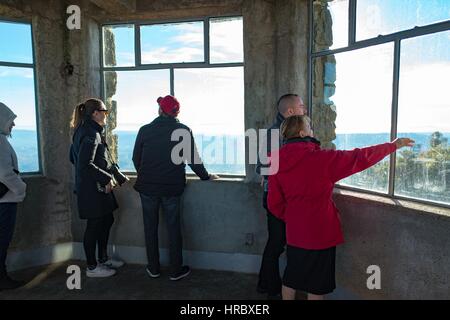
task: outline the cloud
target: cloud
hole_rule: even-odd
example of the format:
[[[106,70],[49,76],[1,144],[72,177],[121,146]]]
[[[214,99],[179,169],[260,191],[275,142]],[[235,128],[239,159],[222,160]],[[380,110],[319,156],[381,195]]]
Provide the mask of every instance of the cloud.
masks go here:
[[[185,23],[177,25],[173,28],[181,33],[168,39],[168,43],[179,43],[183,45],[195,45],[202,46],[204,41],[203,24],[194,24]]]
[[[202,49],[190,47],[182,47],[173,49],[166,47],[161,47],[154,50],[142,52],[142,58],[141,56],[142,63],[148,63],[146,64],[155,63],[164,63],[187,62],[194,62],[203,61],[203,55],[204,51]]]
[[[219,20],[212,20],[210,28],[210,39],[211,61],[215,63],[224,62],[243,62],[243,30],[242,19],[234,19],[232,20],[227,20],[223,21]]]
[[[15,78],[20,78],[33,79],[34,75],[33,74],[33,70],[32,68],[28,68],[10,67],[0,66],[0,77],[8,77],[12,79]]]

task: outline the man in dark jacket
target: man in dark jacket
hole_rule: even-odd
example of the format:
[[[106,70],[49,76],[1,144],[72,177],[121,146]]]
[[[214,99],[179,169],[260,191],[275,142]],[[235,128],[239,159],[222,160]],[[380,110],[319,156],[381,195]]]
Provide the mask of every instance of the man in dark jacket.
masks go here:
[[[160,277],[160,269],[158,235],[159,207],[162,206],[168,228],[170,263],[171,269],[170,280],[179,280],[190,274],[190,267],[182,265],[182,239],[180,221],[180,214],[181,196],[184,190],[186,182],[185,171],[185,161],[201,180],[217,179],[217,175],[210,175],[203,165],[197,152],[192,132],[187,126],[179,122],[177,118],[179,111],[180,105],[175,97],[169,95],[163,98],[158,98],[159,110],[159,116],[152,122],[140,128],[136,140],[133,153],[133,162],[137,172],[137,179],[134,187],[140,194],[143,210],[144,227],[148,262],[146,270],[148,275],[153,278]],[[180,142],[190,146],[189,150],[181,152],[182,161],[176,161],[173,157],[173,150],[179,145],[180,141],[172,141],[172,136],[175,131],[183,133],[183,139],[189,140]]]
[[[279,269],[279,257],[283,252],[286,244],[285,223],[276,217],[269,211],[267,206],[268,184],[268,175],[264,174],[262,170],[268,168],[269,164],[262,164],[258,155],[258,161],[256,169],[256,173],[263,176],[263,206],[267,212],[268,238],[264,251],[259,276],[257,290],[261,293],[267,293],[269,299],[281,298],[281,288],[282,284]],[[278,113],[272,126],[268,129],[267,136],[267,140],[262,142],[261,148],[266,154],[270,154],[272,142],[272,134],[279,139],[280,147],[282,143],[279,133],[280,126],[284,119],[293,115],[305,115],[307,111],[302,99],[296,94],[285,94],[279,98],[277,105]]]

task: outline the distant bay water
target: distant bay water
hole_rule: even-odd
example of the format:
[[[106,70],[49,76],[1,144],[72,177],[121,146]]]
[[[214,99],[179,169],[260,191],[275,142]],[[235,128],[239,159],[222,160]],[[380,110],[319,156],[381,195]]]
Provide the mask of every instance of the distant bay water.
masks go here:
[[[195,139],[205,165],[210,172],[226,174],[241,175],[245,175],[244,136],[218,136],[196,135]],[[19,170],[22,172],[35,172],[39,170],[37,136],[36,131],[28,130],[14,130],[12,138],[10,140],[18,155],[19,163]],[[351,133],[353,134],[338,134],[334,142],[338,149],[349,149],[377,144],[389,141],[390,133],[365,134]],[[132,161],[132,153],[137,132],[129,131],[115,131],[118,137],[119,145],[119,165],[123,171],[134,171],[134,167]],[[398,136],[410,137],[416,141],[416,145],[414,151],[419,152],[426,151],[429,147],[430,139],[432,132],[427,133],[399,133]],[[450,140],[450,133],[443,133],[444,137]],[[68,155],[58,155],[62,157],[67,157],[67,164],[70,165]],[[214,145],[219,146],[214,149]]]

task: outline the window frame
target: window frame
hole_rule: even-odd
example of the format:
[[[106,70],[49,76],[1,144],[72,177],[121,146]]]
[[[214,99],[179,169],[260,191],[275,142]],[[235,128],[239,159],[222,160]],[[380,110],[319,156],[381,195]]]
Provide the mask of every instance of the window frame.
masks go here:
[[[235,15],[193,17],[189,18],[177,19],[147,20],[131,20],[106,22],[99,25],[100,63],[101,96],[104,101],[105,98],[104,73],[108,71],[127,71],[150,70],[168,69],[170,74],[170,94],[175,95],[174,85],[175,81],[174,77],[175,69],[204,68],[243,67],[245,71],[245,59],[243,51],[243,62],[219,63],[210,63],[210,19],[216,19],[239,18],[243,19],[243,14],[233,14]],[[190,22],[203,22],[204,62],[159,63],[157,64],[143,64],[141,60],[141,46],[140,27],[145,26],[176,23],[188,23]],[[103,59],[104,55],[103,38],[103,27],[118,25],[134,25],[134,44],[135,66],[117,66],[105,67]],[[244,174],[220,174],[220,177],[227,178],[244,178],[248,175],[247,166],[244,166]],[[136,171],[127,171],[128,174],[135,175]],[[247,157],[247,148],[245,145],[245,160]],[[188,177],[196,175],[193,173],[187,173]],[[244,123],[245,121],[245,109],[244,111]],[[243,135],[246,135],[244,130]]]
[[[41,149],[40,120],[38,101],[38,92],[37,79],[36,62],[35,45],[33,36],[34,34],[34,28],[31,19],[23,18],[25,19],[13,19],[0,16],[0,22],[20,24],[25,24],[30,26],[30,31],[32,54],[32,63],[20,63],[12,62],[0,61],[0,67],[8,67],[31,68],[33,71],[33,84],[35,105],[34,107],[36,126],[36,131],[38,162],[38,171],[27,171],[21,172],[22,175],[27,176],[39,176],[43,173]]]
[[[401,41],[408,39],[450,30],[450,20],[444,21],[400,31],[367,39],[356,41],[357,17],[357,0],[349,0],[348,17],[348,42],[346,46],[330,50],[314,51],[314,23],[313,4],[314,0],[309,0],[308,4],[309,26],[308,63],[308,111],[311,118],[314,112],[312,103],[313,77],[313,60],[316,58],[360,49],[392,42],[394,43],[392,83],[391,124],[391,128],[390,137],[392,142],[397,136],[398,102],[399,89]],[[450,208],[449,204],[411,197],[396,195],[394,190],[395,176],[396,153],[395,152],[390,155],[390,163],[388,181],[388,193],[355,187],[337,184],[339,188],[353,191],[357,191],[375,195],[385,196],[392,199],[405,200],[446,208]]]

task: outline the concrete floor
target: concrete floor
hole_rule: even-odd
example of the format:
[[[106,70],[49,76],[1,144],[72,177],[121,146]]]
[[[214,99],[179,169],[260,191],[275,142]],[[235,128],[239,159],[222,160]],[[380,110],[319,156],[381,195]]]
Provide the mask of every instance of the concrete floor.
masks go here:
[[[204,270],[193,270],[188,277],[179,281],[169,281],[166,269],[162,269],[161,277],[156,279],[149,278],[145,272],[145,267],[141,265],[124,265],[114,277],[101,279],[95,278],[87,278],[84,273],[84,261],[70,261],[62,263],[28,269],[11,273],[11,276],[17,279],[29,281],[25,286],[17,290],[0,292],[0,300],[7,299],[53,299],[57,300],[80,299],[92,300],[97,299],[148,299],[171,300],[187,299],[202,300],[206,299],[217,300],[235,299],[240,300],[265,300],[266,296],[256,292],[257,275],[231,272]],[[75,264],[80,266],[82,271],[81,282],[81,290],[68,290],[66,286],[67,279],[70,275],[66,273],[67,266]]]

